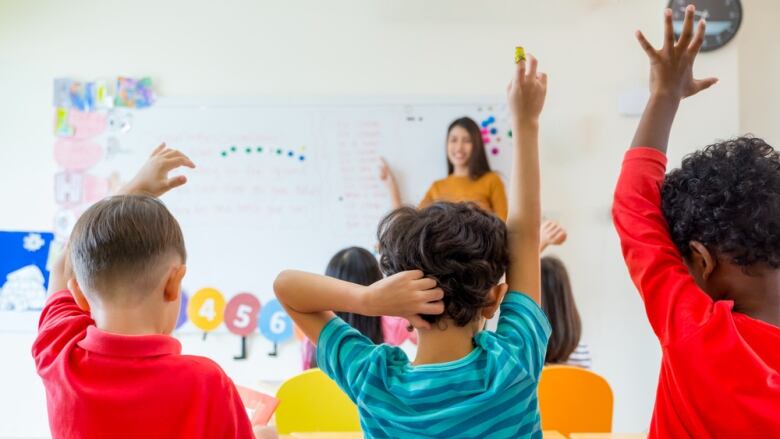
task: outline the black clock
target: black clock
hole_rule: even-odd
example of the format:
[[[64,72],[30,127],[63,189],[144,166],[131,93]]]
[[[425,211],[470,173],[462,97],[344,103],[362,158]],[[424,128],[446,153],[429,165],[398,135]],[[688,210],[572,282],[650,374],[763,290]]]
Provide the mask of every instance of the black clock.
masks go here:
[[[668,8],[672,9],[673,24],[676,37],[681,33],[686,6],[693,4],[696,8],[696,23],[700,18],[704,18],[707,24],[705,34],[705,39],[701,51],[711,51],[722,47],[734,38],[741,25],[743,13],[741,2],[737,0],[670,0]]]

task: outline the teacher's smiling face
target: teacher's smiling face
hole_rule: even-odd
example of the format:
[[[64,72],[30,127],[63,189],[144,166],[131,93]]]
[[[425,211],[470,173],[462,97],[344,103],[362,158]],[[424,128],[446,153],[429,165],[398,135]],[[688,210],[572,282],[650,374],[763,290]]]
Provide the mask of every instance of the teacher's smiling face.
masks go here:
[[[473,146],[472,138],[471,137],[466,129],[460,126],[454,126],[450,131],[448,135],[447,148],[447,154],[450,161],[455,168],[463,168],[467,167],[472,154]]]

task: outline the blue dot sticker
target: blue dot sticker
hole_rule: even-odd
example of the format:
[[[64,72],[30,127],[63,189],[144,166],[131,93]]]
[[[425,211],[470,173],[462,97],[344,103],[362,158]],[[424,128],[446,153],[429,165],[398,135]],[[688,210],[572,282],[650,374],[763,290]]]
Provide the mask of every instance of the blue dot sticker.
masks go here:
[[[278,300],[274,299],[269,302],[262,307],[258,324],[259,329],[262,335],[273,343],[280,343],[292,337],[293,335],[293,324],[291,319],[282,307]]]

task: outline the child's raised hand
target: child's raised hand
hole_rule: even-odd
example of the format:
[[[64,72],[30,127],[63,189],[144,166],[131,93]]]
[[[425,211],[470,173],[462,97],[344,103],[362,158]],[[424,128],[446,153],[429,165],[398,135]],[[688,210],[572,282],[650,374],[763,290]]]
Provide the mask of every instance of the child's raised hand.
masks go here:
[[[679,99],[691,96],[714,85],[718,80],[712,77],[704,79],[694,79],[692,69],[695,59],[698,54],[703,43],[706,25],[704,19],[700,20],[694,34],[694,24],[695,6],[689,5],[686,9],[682,31],[679,39],[675,42],[671,8],[664,11],[665,27],[665,34],[663,47],[658,51],[650,44],[640,30],[635,33],[640,44],[650,59],[651,67],[651,73],[650,86],[652,94],[658,96],[667,96]]]
[[[567,240],[567,232],[557,221],[547,220],[543,222],[540,232],[540,251],[551,245],[561,245]]]
[[[147,195],[155,197],[159,197],[168,191],[174,188],[185,184],[187,180],[185,176],[180,176],[169,178],[168,173],[172,170],[182,166],[193,168],[195,167],[194,163],[185,155],[181,151],[167,148],[164,142],[154,150],[147,161],[130,182],[120,189],[119,193],[127,195]]]
[[[517,65],[516,74],[508,86],[507,94],[509,108],[513,116],[521,121],[533,122],[537,122],[543,108],[545,100],[547,88],[547,75],[544,73],[537,73],[538,60],[529,54],[527,66],[525,60],[521,60]]]
[[[419,317],[419,314],[427,314],[436,315],[444,312],[444,305],[442,301],[444,294],[443,290],[437,287],[437,281],[424,277],[424,273],[419,270],[412,270],[397,273],[379,281],[367,287],[367,292],[365,296],[366,304],[365,308],[372,315],[400,316],[408,319],[413,326],[420,328],[429,328],[429,324]]]

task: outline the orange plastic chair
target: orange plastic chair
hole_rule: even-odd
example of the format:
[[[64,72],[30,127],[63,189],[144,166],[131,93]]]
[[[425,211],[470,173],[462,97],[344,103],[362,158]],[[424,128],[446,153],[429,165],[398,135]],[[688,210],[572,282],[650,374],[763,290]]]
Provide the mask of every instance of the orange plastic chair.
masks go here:
[[[319,369],[314,368],[306,371],[284,382],[277,391],[276,398],[280,401],[275,414],[276,427],[279,434],[287,434],[295,432],[356,432],[361,431],[357,407],[335,383]]]
[[[610,433],[612,428],[613,404],[613,393],[607,381],[599,375],[593,372],[579,367],[559,365],[545,366],[541,374],[538,390],[538,396],[541,416],[542,430],[555,430],[566,436],[573,432],[604,433]]]

